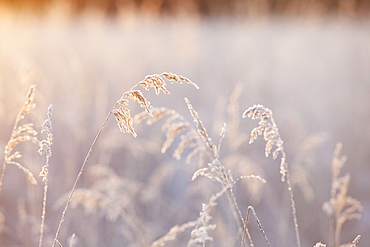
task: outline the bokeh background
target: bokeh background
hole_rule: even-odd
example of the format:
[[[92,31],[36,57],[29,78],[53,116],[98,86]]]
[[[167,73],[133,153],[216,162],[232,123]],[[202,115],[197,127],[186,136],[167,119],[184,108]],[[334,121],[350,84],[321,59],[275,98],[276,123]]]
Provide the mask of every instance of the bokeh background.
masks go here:
[[[172,95],[156,97],[152,91],[146,94],[154,106],[165,106],[176,110],[192,122],[183,97],[189,97],[207,129],[216,143],[223,122],[230,123],[233,119],[231,107],[240,115],[252,104],[262,104],[272,109],[283,139],[293,177],[302,246],[312,246],[319,241],[328,243],[329,234],[328,218],[322,210],[322,204],[330,198],[331,161],[336,142],[343,142],[343,152],[348,158],[342,172],[352,174],[348,194],[363,203],[362,219],[344,223],[341,243],[348,243],[361,233],[360,246],[368,246],[370,241],[370,3],[366,0],[330,0],[316,1],[267,0],[253,1],[190,0],[32,1],[0,1],[0,147],[6,147],[15,117],[23,102],[30,85],[37,84],[36,108],[27,118],[40,131],[49,103],[54,105],[53,120],[54,141],[51,161],[45,235],[45,244],[50,244],[60,218],[66,194],[70,189],[94,137],[108,112],[120,96],[147,75],[166,71],[186,76],[201,87],[197,90],[188,85],[169,86]],[[194,220],[199,216],[201,204],[207,202],[210,196],[220,190],[220,185],[201,177],[191,183],[192,174],[199,168],[207,165],[195,161],[188,164],[171,158],[175,145],[165,154],[159,153],[166,134],[161,129],[163,121],[151,126],[137,125],[138,138],[119,132],[114,119],[110,119],[96,147],[79,185],[79,195],[68,214],[60,239],[64,247],[72,234],[76,234],[74,246],[146,246],[167,232],[172,226]],[[280,182],[279,161],[264,157],[264,143],[260,140],[248,146],[249,133],[258,123],[243,119],[238,126],[228,129],[222,148],[220,160],[235,176],[259,174],[269,182],[262,186],[242,182],[235,187],[236,197],[244,215],[249,204],[253,205],[273,246],[294,246],[293,227],[285,184]],[[32,186],[18,168],[8,166],[0,201],[1,221],[0,246],[37,246],[42,200],[42,183]],[[241,246],[227,199],[221,198],[213,216],[217,229],[208,233],[215,239],[206,246]],[[37,147],[29,143],[20,147],[24,156],[21,162],[37,175],[44,163],[37,153]],[[257,247],[266,245],[253,221],[250,231]],[[188,230],[167,246],[185,246],[190,236]],[[108,197],[106,207],[98,208],[94,192]],[[239,93],[238,107],[229,102]]]

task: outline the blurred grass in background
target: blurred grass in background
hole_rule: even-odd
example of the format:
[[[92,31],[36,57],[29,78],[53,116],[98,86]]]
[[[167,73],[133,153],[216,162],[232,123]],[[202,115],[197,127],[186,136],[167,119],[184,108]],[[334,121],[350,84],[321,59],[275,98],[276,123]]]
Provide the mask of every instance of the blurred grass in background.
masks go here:
[[[138,1],[0,1],[0,143],[3,148],[9,137],[15,116],[30,85],[37,84],[36,108],[30,120],[40,129],[50,103],[54,105],[53,120],[54,141],[49,177],[50,183],[45,235],[48,241],[53,236],[61,212],[60,199],[70,188],[91,142],[109,109],[122,94],[147,75],[167,71],[187,76],[201,87],[198,91],[190,87],[171,86],[171,95],[157,98],[148,95],[153,105],[171,107],[192,121],[183,99],[188,96],[206,127],[217,142],[222,123],[231,120],[227,113],[229,98],[238,83],[242,86],[239,115],[249,106],[259,103],[272,109],[283,139],[291,169],[305,173],[313,197],[308,195],[295,183],[298,218],[303,246],[313,246],[317,241],[328,242],[328,220],[321,207],[330,197],[330,164],[336,141],[341,141],[348,159],[343,172],[351,172],[350,195],[362,202],[364,207],[362,220],[346,222],[342,236],[342,243],[352,241],[357,234],[362,234],[360,247],[370,243],[370,202],[369,194],[370,182],[370,36],[369,1],[355,1],[148,1]],[[164,234],[175,224],[182,224],[198,217],[201,205],[218,189],[217,185],[201,178],[191,184],[191,175],[198,167],[195,162],[189,165],[173,160],[170,153],[162,155],[159,151],[166,135],[160,130],[160,124],[152,126],[138,125],[138,139],[120,133],[112,119],[95,149],[79,187],[102,191],[92,167],[97,164],[109,165],[128,187],[117,185],[113,192],[128,199],[124,207],[127,213],[140,224],[142,231],[136,236],[150,242]],[[237,186],[235,193],[244,214],[248,205],[255,207],[267,234],[274,246],[294,246],[294,241],[288,201],[278,171],[278,163],[264,157],[264,143],[258,141],[251,146],[245,143],[237,150],[232,149],[232,139],[225,139],[220,160],[238,175],[260,174],[268,181],[263,190],[253,194],[246,185]],[[6,175],[0,207],[5,223],[0,240],[0,246],[36,246],[42,200],[42,187],[30,185],[18,169],[12,167]],[[68,237],[76,233],[78,246],[136,246],[124,218],[111,222],[101,211],[89,216],[82,205],[72,210],[66,220],[66,227],[61,237],[65,244]],[[213,218],[218,228],[214,233],[215,240],[208,246],[231,246],[235,241],[235,226],[226,201],[221,201]],[[44,161],[37,154],[37,148],[24,145],[24,163],[37,175]],[[242,119],[239,127],[240,135],[248,135],[255,123]],[[251,232],[258,246],[265,245],[255,225]],[[187,242],[190,232],[179,238],[178,246]],[[235,161],[246,155],[248,160]]]

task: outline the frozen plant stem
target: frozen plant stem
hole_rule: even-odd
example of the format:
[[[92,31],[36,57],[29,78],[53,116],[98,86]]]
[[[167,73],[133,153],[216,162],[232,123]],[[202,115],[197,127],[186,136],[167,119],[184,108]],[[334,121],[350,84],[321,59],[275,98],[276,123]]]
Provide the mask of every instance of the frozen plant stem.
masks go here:
[[[267,108],[262,105],[254,105],[246,110],[243,114],[243,118],[248,117],[252,119],[259,119],[259,126],[254,128],[251,132],[251,138],[249,142],[251,144],[259,135],[263,135],[264,139],[267,143],[266,142],[265,153],[267,158],[271,152],[273,148],[275,148],[272,154],[274,159],[276,159],[280,153],[281,157],[280,170],[281,175],[281,179],[283,182],[286,181],[290,198],[291,207],[296,238],[297,247],[301,247],[299,234],[298,223],[296,214],[296,210],[293,192],[291,183],[290,179],[290,175],[286,161],[286,155],[284,149],[283,141],[280,136],[277,126],[273,118],[273,114],[271,110]]]
[[[248,238],[250,242],[250,246],[252,247],[254,246],[252,242],[250,234],[248,230],[249,218],[251,211],[254,217],[254,218],[258,225],[260,230],[263,235],[268,246],[268,247],[272,247],[271,246],[260,221],[253,207],[251,206],[248,207],[248,208],[246,217],[244,223],[244,228],[242,240],[241,247],[244,247],[245,245],[246,236],[248,236]]]
[[[96,143],[108,120],[115,106],[114,106],[111,111],[110,110],[105,120],[99,130],[92,143],[78,174],[75,181],[70,193],[69,198],[68,196],[67,202],[64,209],[55,235],[52,247],[54,247],[57,242],[58,244],[58,237],[68,209],[72,199],[72,197],[76,188],[78,182],[83,172],[88,159],[89,158]]]
[[[38,152],[41,155],[45,154],[46,158],[46,164],[43,166],[39,176],[43,178],[44,186],[43,203],[40,230],[39,247],[43,247],[42,246],[44,231],[45,219],[46,211],[46,205],[48,186],[48,176],[49,164],[49,160],[52,154],[51,147],[53,143],[53,136],[51,131],[52,129],[52,124],[51,120],[52,114],[52,106],[51,104],[48,108],[47,114],[47,118],[44,122],[42,126],[43,126],[41,133],[45,133],[47,134],[47,138],[41,141],[40,142],[40,148]]]

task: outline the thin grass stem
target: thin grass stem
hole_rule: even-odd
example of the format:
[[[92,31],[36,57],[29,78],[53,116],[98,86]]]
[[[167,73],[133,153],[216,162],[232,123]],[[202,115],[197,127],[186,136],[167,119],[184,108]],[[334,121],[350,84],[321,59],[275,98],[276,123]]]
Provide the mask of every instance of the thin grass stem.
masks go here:
[[[91,154],[96,143],[107,123],[109,118],[111,115],[113,111],[116,106],[116,103],[109,112],[103,123],[100,128],[91,145],[89,150],[81,167],[75,181],[68,198],[61,217],[56,233],[54,238],[52,247],[54,247],[56,243],[60,244],[58,240],[59,234],[64,221],[65,221],[65,217],[70,204],[77,185],[84,170],[86,164]]]

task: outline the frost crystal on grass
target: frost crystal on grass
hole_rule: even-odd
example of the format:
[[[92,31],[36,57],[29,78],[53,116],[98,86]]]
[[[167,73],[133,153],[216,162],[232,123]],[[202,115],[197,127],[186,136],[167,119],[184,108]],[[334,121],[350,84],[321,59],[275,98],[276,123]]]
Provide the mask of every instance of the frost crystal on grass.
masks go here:
[[[254,105],[246,110],[243,114],[243,118],[248,117],[252,119],[259,119],[259,125],[251,131],[251,137],[249,143],[253,143],[256,138],[260,135],[263,135],[265,142],[266,140],[265,154],[267,158],[275,146],[275,150],[272,153],[273,159],[276,159],[280,153],[281,155],[280,172],[282,176],[280,180],[285,181],[287,169],[286,159],[284,150],[283,141],[280,137],[279,131],[277,125],[276,125],[272,115],[273,115],[272,111],[268,108],[267,108],[262,105]]]

